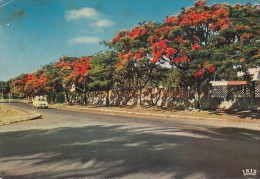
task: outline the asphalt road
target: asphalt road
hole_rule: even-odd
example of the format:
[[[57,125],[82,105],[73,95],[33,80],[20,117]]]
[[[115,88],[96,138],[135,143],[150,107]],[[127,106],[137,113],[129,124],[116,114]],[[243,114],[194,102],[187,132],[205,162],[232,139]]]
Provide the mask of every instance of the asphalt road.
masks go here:
[[[37,111],[43,114],[42,119],[3,126],[0,126],[0,173],[4,179],[21,178],[84,178],[88,179],[107,178],[155,179],[164,178],[189,179],[194,178],[203,179],[244,179],[242,169],[258,169],[256,178],[260,178],[260,124],[253,124],[233,123],[162,119],[143,117],[131,117],[107,114],[81,112],[53,109],[32,109],[32,105],[18,104],[11,104],[22,109]]]

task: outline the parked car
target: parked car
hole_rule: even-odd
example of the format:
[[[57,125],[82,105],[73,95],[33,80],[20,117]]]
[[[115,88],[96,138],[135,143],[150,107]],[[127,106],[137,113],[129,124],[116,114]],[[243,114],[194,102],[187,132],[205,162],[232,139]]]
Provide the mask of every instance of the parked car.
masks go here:
[[[36,96],[33,101],[33,107],[36,108],[48,108],[48,103],[46,99],[46,98],[39,96],[41,97],[37,96]]]

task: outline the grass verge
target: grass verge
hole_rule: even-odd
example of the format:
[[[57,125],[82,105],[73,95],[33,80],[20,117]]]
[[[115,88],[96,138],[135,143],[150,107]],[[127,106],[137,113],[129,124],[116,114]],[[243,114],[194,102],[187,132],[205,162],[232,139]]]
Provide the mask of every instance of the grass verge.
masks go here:
[[[21,120],[21,118],[24,118],[28,116],[28,114],[27,113],[16,109],[11,107],[4,104],[0,104],[0,124],[11,123]]]

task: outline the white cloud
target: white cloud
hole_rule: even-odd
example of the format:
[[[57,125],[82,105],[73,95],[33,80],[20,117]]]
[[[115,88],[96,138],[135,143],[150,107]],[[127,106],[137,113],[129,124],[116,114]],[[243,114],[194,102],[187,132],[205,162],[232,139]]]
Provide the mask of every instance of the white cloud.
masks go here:
[[[90,25],[93,27],[97,27],[100,28],[113,26],[114,24],[114,22],[110,20],[106,19],[100,19]]]
[[[77,37],[69,40],[69,44],[86,44],[93,43],[97,43],[101,41],[101,39],[97,37],[83,36],[85,37]]]
[[[102,28],[109,27],[114,25],[114,22],[108,19],[102,18],[102,14],[101,14],[96,10],[93,8],[87,7],[83,7],[85,8],[70,10],[65,12],[65,18],[67,21],[71,21],[83,19],[88,19],[92,21],[92,22],[90,25],[91,27],[96,28]]]
[[[95,19],[99,17],[100,15],[100,13],[96,10],[94,8],[84,7],[86,8],[76,9],[68,11],[65,12],[65,19],[68,21],[83,19]]]

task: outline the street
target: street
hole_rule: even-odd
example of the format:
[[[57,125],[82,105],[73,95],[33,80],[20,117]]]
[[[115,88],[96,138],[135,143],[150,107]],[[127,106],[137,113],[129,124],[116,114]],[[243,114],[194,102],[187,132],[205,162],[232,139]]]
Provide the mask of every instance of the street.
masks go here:
[[[88,112],[83,112],[55,109],[33,109],[31,105],[15,103],[10,105],[23,109],[37,111],[43,115],[42,119],[34,120],[0,127],[0,173],[3,178],[73,178],[125,178],[150,179],[154,178],[199,179],[223,179],[233,179],[244,178],[242,170],[247,169],[257,169],[257,176],[260,177],[260,123],[245,124],[241,123],[215,122],[165,119],[107,114]]]

